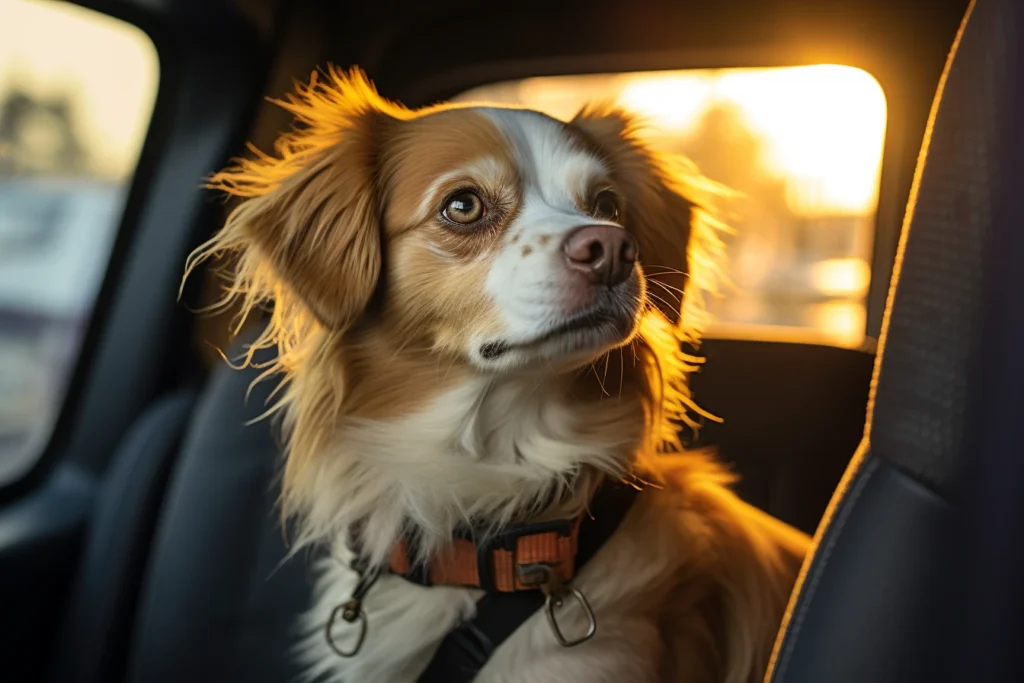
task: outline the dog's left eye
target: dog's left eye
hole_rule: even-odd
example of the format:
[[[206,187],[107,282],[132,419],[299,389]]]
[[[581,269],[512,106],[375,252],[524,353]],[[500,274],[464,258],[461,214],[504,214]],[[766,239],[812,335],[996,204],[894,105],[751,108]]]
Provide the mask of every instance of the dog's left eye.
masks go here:
[[[464,225],[473,223],[481,219],[485,214],[484,204],[478,195],[469,191],[462,191],[451,197],[443,209],[442,214],[445,218],[455,223]]]
[[[591,209],[590,213],[595,218],[608,221],[617,221],[619,216],[618,200],[613,193],[607,190],[598,193],[590,203]]]

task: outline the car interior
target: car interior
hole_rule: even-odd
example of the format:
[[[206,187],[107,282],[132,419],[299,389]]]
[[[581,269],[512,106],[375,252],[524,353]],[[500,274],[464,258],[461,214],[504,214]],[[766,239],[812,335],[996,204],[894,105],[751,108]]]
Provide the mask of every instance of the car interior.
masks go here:
[[[745,500],[816,538],[778,638],[766,681],[781,683],[1023,680],[1024,568],[1013,541],[1024,537],[1024,432],[1022,428],[1024,311],[1021,306],[1024,213],[1014,191],[1024,167],[1024,6],[1016,0],[740,0],[614,3],[601,0],[505,3],[287,0],[15,0],[0,9],[0,44],[22,34],[31,48],[54,23],[29,24],[30,9],[125,25],[145,39],[155,78],[141,111],[138,135],[109,216],[81,209],[81,217],[110,223],[110,241],[96,260],[95,288],[74,315],[45,322],[58,350],[32,369],[7,349],[39,350],[37,313],[7,312],[1,276],[0,356],[0,424],[0,680],[87,683],[114,681],[291,681],[300,675],[289,655],[295,619],[310,602],[310,557],[289,555],[276,504],[280,435],[263,414],[274,383],[250,385],[260,368],[233,366],[260,321],[235,330],[229,310],[203,314],[219,286],[212,268],[197,272],[178,292],[187,255],[223,224],[228,206],[201,186],[204,178],[252,145],[266,150],[291,120],[274,102],[320,66],[361,66],[385,96],[414,107],[466,96],[562,103],[578,81],[588,97],[613,80],[584,80],[591,75],[697,73],[708,83],[732,72],[839,65],[871,76],[884,98],[884,121],[869,160],[870,210],[858,219],[869,235],[856,248],[866,271],[846,338],[720,304],[733,325],[710,326],[696,353],[706,360],[692,378],[693,398],[715,418],[684,428],[689,444],[712,446],[740,477],[735,489]],[[14,97],[0,105],[0,242],[0,271],[17,269],[15,201],[28,195],[19,183]],[[126,107],[128,78],[109,77],[104,111]],[[33,404],[16,376],[40,383],[44,371],[49,393]],[[781,124],[799,114],[780,85]],[[716,164],[711,147],[697,160],[713,181]],[[31,115],[38,124],[64,115],[54,107]],[[824,95],[849,108],[851,100],[837,87]],[[123,126],[112,126],[111,139],[128,136]],[[40,280],[63,277],[44,268]]]

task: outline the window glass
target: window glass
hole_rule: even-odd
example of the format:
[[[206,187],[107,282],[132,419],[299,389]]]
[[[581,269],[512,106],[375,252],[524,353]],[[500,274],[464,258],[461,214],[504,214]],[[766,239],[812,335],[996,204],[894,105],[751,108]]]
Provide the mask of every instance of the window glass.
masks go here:
[[[136,27],[70,3],[0,0],[0,484],[15,478],[31,466],[45,444],[62,401],[120,221],[127,191],[149,122],[158,83],[157,55],[151,41]]]
[[[658,150],[687,155],[707,177],[736,191],[728,206],[729,285],[708,305],[715,321],[708,330],[708,336],[783,337],[788,333],[848,347],[864,343],[866,305],[886,116],[886,100],[878,83],[864,71],[846,66],[818,65],[786,68],[698,70],[544,77],[487,85],[462,94],[457,100],[522,105],[568,121],[586,103],[609,101],[635,113],[647,124],[643,133]]]

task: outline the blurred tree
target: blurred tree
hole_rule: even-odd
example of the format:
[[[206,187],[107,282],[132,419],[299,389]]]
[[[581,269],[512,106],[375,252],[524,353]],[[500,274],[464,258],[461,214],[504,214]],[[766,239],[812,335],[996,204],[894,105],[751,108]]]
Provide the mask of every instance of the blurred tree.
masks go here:
[[[740,196],[729,204],[732,215],[725,218],[735,232],[727,238],[731,281],[738,287],[728,299],[712,302],[711,309],[716,316],[738,321],[757,322],[786,320],[785,304],[774,290],[794,263],[800,223],[787,202],[788,179],[776,170],[767,154],[766,141],[750,125],[740,109],[732,103],[720,102],[711,106],[683,140],[677,143],[678,150],[692,159],[705,176],[738,192]]]
[[[682,151],[696,163],[705,176],[744,194],[748,200],[774,216],[792,215],[786,200],[787,180],[773,172],[766,156],[765,142],[748,124],[739,108],[729,102],[721,102],[710,107],[682,143]]]
[[[87,170],[88,162],[84,149],[77,135],[74,123],[74,113],[67,96],[48,100],[41,100],[20,89],[10,89],[0,103],[0,173],[21,175],[32,174],[78,174]]]

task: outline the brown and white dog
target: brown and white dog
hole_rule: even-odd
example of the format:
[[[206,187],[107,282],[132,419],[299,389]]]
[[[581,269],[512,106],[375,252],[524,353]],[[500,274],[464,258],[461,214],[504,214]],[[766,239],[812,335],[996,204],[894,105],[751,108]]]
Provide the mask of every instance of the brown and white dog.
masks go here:
[[[497,532],[511,524],[580,516],[604,480],[648,482],[619,527],[570,583],[590,602],[598,625],[594,638],[574,648],[560,646],[543,614],[536,613],[496,650],[475,680],[547,682],[660,681],[749,683],[760,680],[808,541],[805,536],[742,502],[727,488],[732,478],[710,455],[683,451],[677,429],[693,410],[685,379],[698,360],[683,354],[681,341],[693,341],[697,324],[682,311],[699,309],[698,272],[716,247],[710,213],[696,204],[698,177],[645,149],[627,115],[612,109],[589,108],[567,123],[524,109],[448,105],[413,111],[382,99],[361,73],[330,70],[281,103],[297,118],[297,129],[280,137],[275,155],[256,154],[213,176],[211,186],[244,199],[212,240],[193,255],[188,269],[209,256],[230,256],[228,298],[240,301],[244,312],[272,302],[269,324],[254,347],[277,347],[277,362],[264,373],[285,378],[279,404],[288,440],[281,505],[299,529],[292,547],[331,546],[319,569],[315,602],[303,621],[296,651],[312,678],[363,683],[416,681],[444,636],[474,612],[480,589],[458,585],[419,586],[393,574],[382,575],[361,603],[369,629],[356,656],[338,657],[323,634],[334,609],[351,598],[360,576],[352,567],[354,530],[358,529],[362,570],[394,566],[395,548],[411,533],[418,539],[412,565],[447,553],[460,526]],[[578,615],[566,617],[566,630],[587,626]]]

